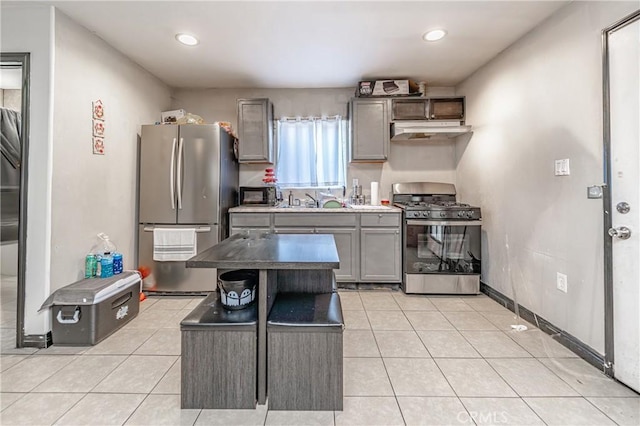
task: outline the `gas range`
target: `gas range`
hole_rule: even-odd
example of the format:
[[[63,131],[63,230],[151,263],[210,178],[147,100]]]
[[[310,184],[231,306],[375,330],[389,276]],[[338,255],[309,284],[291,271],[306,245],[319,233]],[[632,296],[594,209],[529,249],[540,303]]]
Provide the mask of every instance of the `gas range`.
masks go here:
[[[481,219],[481,211],[479,207],[475,207],[468,204],[456,202],[456,193],[454,184],[432,183],[405,183],[393,185],[393,202],[395,206],[404,210],[404,218],[410,219],[453,220],[477,220]]]
[[[414,182],[392,184],[393,204],[403,210],[403,278],[402,289],[407,293],[430,294],[477,294],[479,290],[479,281],[481,269],[481,231],[482,221],[480,208],[457,202],[455,185],[446,183]]]
[[[467,204],[450,201],[420,202],[395,202],[394,205],[404,210],[405,217],[409,219],[416,219],[421,218],[437,220],[477,220],[481,218],[481,212],[479,207],[474,207]]]

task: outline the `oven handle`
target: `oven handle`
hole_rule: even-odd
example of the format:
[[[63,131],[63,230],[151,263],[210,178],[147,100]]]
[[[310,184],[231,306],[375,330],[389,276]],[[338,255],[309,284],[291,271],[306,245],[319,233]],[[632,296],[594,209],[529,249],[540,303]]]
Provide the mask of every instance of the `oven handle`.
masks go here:
[[[463,220],[449,221],[443,220],[407,220],[406,224],[410,226],[412,225],[425,226],[482,226],[482,220],[469,220],[467,221]]]

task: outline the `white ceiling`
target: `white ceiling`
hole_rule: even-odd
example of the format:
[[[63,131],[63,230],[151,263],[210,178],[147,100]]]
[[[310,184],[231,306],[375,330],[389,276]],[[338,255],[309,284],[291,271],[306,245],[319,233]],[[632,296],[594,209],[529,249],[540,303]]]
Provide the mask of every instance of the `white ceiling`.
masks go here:
[[[49,1],[56,7],[172,87],[179,88],[318,88],[355,86],[359,80],[371,78],[409,78],[435,86],[454,86],[568,2],[563,1],[337,1],[250,2],[246,1],[221,2],[217,1]],[[437,43],[422,42],[421,34],[435,27],[447,29],[449,36]],[[174,40],[177,32],[187,32],[197,35],[202,42],[196,47],[184,47]]]

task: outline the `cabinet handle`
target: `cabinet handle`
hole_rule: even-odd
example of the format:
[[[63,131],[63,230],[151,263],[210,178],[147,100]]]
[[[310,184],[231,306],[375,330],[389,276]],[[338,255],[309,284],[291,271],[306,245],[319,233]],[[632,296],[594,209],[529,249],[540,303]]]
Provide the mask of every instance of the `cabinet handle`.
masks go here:
[[[204,233],[212,231],[210,226],[202,226],[197,228],[196,228],[195,232],[198,233]],[[154,226],[144,226],[143,229],[144,232],[153,232],[154,228]]]

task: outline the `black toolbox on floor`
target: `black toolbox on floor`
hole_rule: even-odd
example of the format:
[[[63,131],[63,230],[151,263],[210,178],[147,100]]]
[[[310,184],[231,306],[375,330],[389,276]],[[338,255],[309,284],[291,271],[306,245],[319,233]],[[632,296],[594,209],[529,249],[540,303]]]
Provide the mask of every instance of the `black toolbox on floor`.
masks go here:
[[[58,345],[78,346],[93,345],[104,339],[137,316],[139,310],[141,283],[141,278],[137,272],[124,272],[109,278],[91,278],[78,281],[57,290],[48,297],[39,310],[51,307],[52,317],[52,336],[53,344]]]

